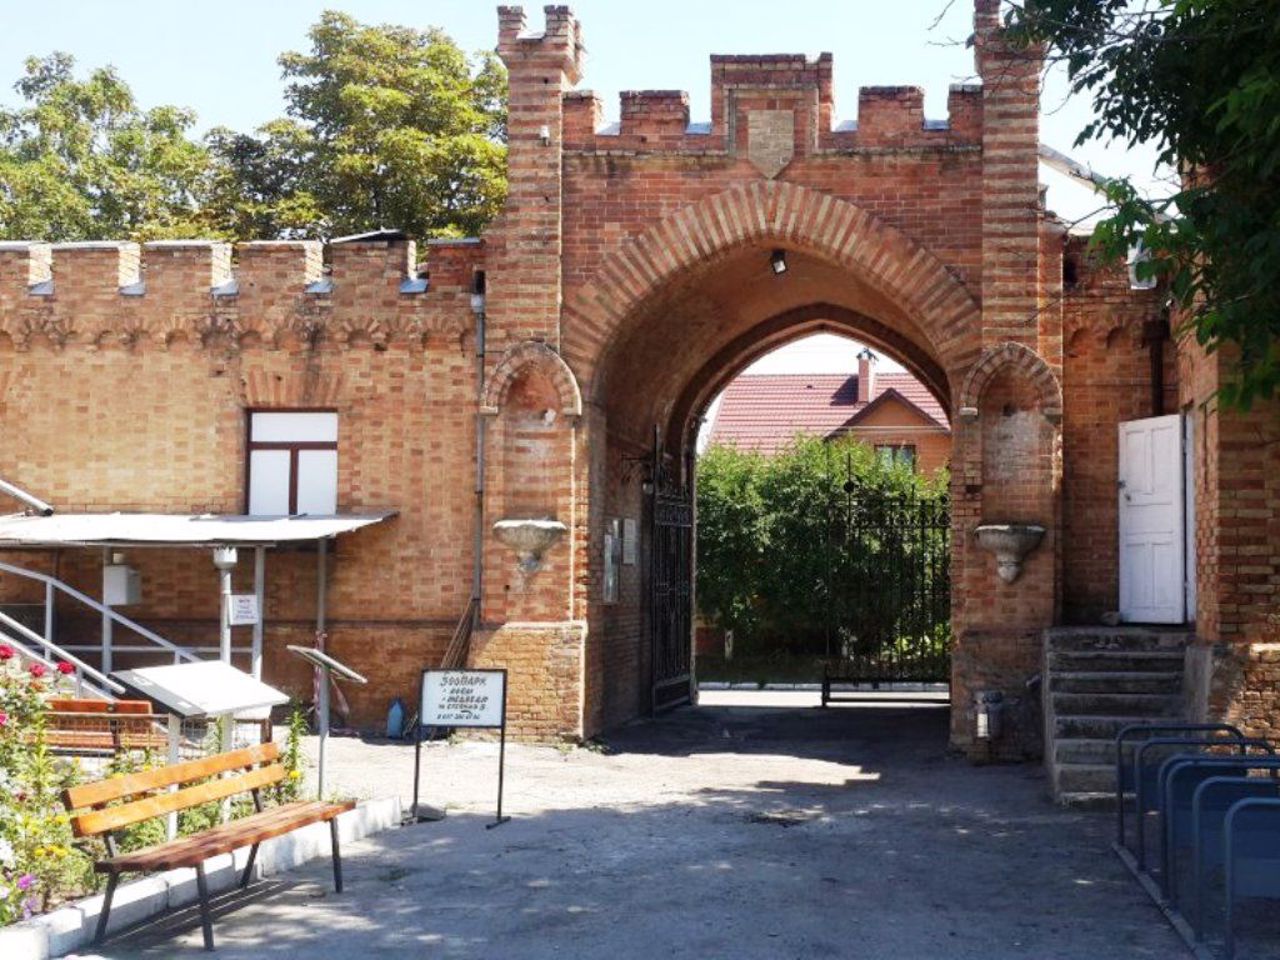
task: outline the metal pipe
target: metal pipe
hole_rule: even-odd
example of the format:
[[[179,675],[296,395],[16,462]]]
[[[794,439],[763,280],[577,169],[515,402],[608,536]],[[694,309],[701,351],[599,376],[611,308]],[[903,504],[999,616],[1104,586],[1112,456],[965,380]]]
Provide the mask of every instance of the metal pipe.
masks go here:
[[[105,588],[106,568],[110,560],[110,554],[109,549],[103,548],[103,600],[101,608],[101,631],[102,635],[101,656],[101,665],[103,674],[109,674],[112,670],[112,636],[113,620],[110,607],[106,600]]]
[[[0,491],[26,504],[43,516],[52,515],[55,511],[52,506],[24,490],[0,478]]]
[[[1163,310],[1159,318],[1144,323],[1143,342],[1149,349],[1151,388],[1151,416],[1155,417],[1164,415],[1164,344],[1169,336],[1169,327],[1167,310]]]
[[[53,644],[55,596],[52,583],[45,583],[45,604],[44,635],[47,642]]]
[[[484,508],[486,461],[485,454],[487,431],[487,416],[477,408],[476,421],[476,461],[475,488],[472,596],[475,600],[474,623],[482,620],[482,597],[484,565]],[[486,337],[487,333],[485,312],[482,305],[476,314],[477,407],[483,406],[485,387]]]

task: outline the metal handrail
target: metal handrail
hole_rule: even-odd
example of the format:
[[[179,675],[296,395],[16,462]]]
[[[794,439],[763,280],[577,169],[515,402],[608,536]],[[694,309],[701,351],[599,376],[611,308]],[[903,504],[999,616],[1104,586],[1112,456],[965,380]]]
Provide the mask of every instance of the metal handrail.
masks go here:
[[[469,652],[469,643],[474,629],[479,607],[479,598],[474,596],[469,599],[468,604],[454,631],[441,663],[441,669],[454,669],[464,666]]]
[[[174,644],[132,620],[118,613],[110,607],[97,601],[54,577],[1,562],[0,570],[43,583],[47,586],[61,591],[67,595],[106,616],[113,621],[133,631],[173,654],[175,658],[197,663],[200,659],[187,650]]]
[[[86,675],[116,693],[124,693],[126,688],[103,673],[40,635],[4,612],[0,610],[0,623],[17,632],[31,642],[37,643],[49,654],[70,663],[76,667],[78,673]],[[31,656],[33,652],[25,648],[24,644],[18,643],[26,655]],[[47,665],[54,666],[42,656],[38,657]],[[11,636],[9,641],[17,643]]]
[[[78,667],[75,678],[76,691],[78,696],[87,691],[99,698],[109,702],[116,700],[116,693],[122,693],[126,690],[114,682],[107,679],[110,690],[103,690],[96,684],[83,679],[82,669]],[[13,648],[24,658],[42,665],[51,671],[56,671],[57,665],[53,660],[30,648],[10,635],[0,632],[0,639]]]

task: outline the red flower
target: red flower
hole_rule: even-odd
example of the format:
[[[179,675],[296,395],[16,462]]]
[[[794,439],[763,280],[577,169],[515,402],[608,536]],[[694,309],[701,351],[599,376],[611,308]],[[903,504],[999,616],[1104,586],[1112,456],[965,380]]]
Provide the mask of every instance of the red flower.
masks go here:
[[[65,676],[73,674],[76,669],[74,665],[66,661],[62,661],[57,664],[57,672]]]
[[[0,727],[6,726],[8,719],[8,715],[4,711],[0,711]]]
[[[32,663],[29,668],[31,676],[38,679],[44,676],[47,671],[45,666],[40,663]]]
[[[13,647],[7,644],[0,644],[0,661],[12,659],[15,655],[15,651]]]

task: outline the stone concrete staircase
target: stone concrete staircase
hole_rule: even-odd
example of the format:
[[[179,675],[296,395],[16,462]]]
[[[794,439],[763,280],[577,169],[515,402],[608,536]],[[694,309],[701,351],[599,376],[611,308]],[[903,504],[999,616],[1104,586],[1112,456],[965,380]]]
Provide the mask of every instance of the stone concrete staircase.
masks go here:
[[[1132,627],[1056,627],[1045,631],[1043,683],[1046,758],[1054,799],[1069,805],[1106,806],[1114,800],[1114,737],[1123,726],[1162,719],[1175,720],[1183,718],[1183,680],[1184,652],[1191,635],[1183,630]]]

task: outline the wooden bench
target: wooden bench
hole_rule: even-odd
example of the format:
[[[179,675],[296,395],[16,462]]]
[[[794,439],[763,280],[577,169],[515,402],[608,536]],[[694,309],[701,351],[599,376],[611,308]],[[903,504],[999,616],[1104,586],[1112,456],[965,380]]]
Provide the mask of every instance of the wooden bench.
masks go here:
[[[212,924],[204,863],[207,858],[248,846],[251,850],[239,886],[248,885],[260,843],[313,823],[329,822],[331,835],[334,884],[339,893],[343,890],[337,816],[355,807],[355,802],[298,801],[264,809],[261,790],[284,781],[287,775],[279,760],[279,746],[273,742],[70,788],[62,794],[76,837],[104,836],[109,857],[96,863],[95,869],[109,877],[94,944],[104,941],[112,900],[120,876],[125,873],[149,873],[184,867],[195,867],[205,948],[213,950]],[[119,829],[150,819],[245,793],[252,794],[257,813],[132,853],[119,853],[113,835]]]
[[[49,702],[44,735],[45,741],[51,749],[73,753],[114,753],[124,750],[166,750],[167,736],[163,729],[168,717],[153,713],[150,703],[143,700],[108,701],[76,698],[55,698]]]

